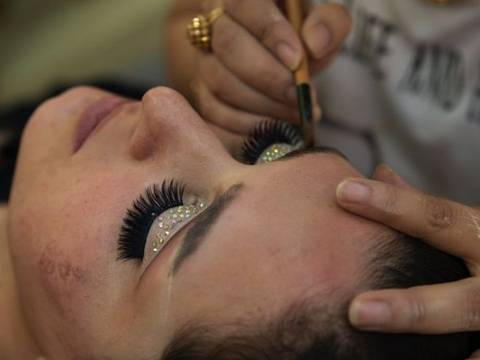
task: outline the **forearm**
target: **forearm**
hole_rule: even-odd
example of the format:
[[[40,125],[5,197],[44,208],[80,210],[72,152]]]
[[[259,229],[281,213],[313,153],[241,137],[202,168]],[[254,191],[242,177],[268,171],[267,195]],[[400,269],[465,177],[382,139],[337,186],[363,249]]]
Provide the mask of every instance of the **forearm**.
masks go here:
[[[194,75],[195,55],[196,49],[190,45],[186,36],[186,32],[187,26],[191,19],[202,12],[202,1],[198,0],[174,0],[172,4],[168,18],[166,38],[166,53],[167,79],[170,85],[186,96],[191,99],[191,92],[190,85]]]

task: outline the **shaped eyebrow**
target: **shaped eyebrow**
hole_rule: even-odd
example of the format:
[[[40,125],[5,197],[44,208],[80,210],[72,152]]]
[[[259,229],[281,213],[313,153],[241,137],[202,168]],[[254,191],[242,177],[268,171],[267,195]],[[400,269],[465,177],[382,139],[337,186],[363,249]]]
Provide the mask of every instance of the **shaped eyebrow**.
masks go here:
[[[244,187],[243,182],[232,186],[224,193],[220,196],[203,212],[196,218],[187,233],[174,260],[170,275],[174,276],[189,257],[196,253],[207,236],[212,227],[226,209],[235,199]],[[334,148],[317,146],[312,148],[296,150],[275,161],[285,161],[292,160],[307,154],[330,153],[338,155],[346,160],[347,158],[343,153]]]
[[[175,275],[186,259],[196,252],[210,230],[211,228],[230,203],[236,198],[238,194],[243,188],[243,183],[232,185],[225,193],[220,196],[204,211],[194,220],[194,223],[188,231],[182,243],[178,254],[174,260],[171,272],[171,275]]]

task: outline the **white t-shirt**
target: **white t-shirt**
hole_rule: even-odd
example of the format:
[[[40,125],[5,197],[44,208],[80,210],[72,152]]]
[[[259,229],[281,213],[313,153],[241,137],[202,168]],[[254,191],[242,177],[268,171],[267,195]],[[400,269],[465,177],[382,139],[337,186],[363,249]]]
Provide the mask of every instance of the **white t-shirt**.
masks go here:
[[[424,0],[334,0],[350,8],[354,21],[353,31],[337,59],[314,80],[318,91],[319,102],[324,112],[324,122],[318,127],[317,138],[320,144],[337,146],[349,156],[355,166],[366,175],[370,175],[376,163],[386,162],[413,185],[431,193],[470,204],[480,204],[480,0],[460,0],[458,4],[443,6],[433,5]],[[320,4],[329,0],[317,0]]]

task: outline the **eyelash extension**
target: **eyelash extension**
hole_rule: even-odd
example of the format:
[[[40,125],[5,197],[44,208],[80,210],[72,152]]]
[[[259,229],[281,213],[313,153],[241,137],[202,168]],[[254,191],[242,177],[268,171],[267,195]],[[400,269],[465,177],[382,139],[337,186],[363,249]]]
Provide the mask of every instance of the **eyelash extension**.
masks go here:
[[[152,225],[156,218],[169,209],[183,205],[183,198],[185,186],[173,180],[168,181],[164,181],[161,186],[153,185],[147,188],[144,194],[134,201],[132,208],[128,209],[123,221],[118,242],[118,259],[123,260],[136,259],[143,260],[145,253],[145,246],[148,234]]]
[[[265,150],[271,145],[279,143],[286,143],[295,146],[302,142],[300,131],[295,125],[286,122],[275,120],[267,120],[258,124],[245,141],[242,150],[241,157],[244,162],[251,165],[255,164],[262,153]]]

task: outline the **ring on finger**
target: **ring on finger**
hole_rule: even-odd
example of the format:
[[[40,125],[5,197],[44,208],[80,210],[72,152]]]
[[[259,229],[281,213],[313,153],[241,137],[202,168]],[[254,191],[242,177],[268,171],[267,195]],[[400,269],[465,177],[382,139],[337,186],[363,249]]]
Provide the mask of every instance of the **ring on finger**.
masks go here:
[[[217,7],[211,11],[208,15],[198,15],[191,20],[187,28],[187,36],[189,41],[193,46],[202,51],[208,53],[213,51],[211,46],[212,40],[212,26],[215,21],[224,14],[224,9],[221,7]]]

